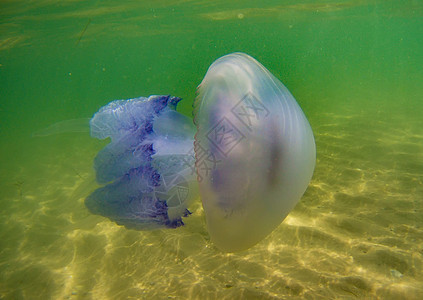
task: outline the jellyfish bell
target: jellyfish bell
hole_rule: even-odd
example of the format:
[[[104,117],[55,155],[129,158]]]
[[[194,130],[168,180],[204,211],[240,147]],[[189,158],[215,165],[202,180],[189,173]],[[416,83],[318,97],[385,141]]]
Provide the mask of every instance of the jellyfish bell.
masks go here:
[[[242,53],[233,53],[220,58],[211,65],[199,87],[194,106],[194,122],[197,128],[195,143],[197,177],[208,229],[212,241],[222,250],[230,252],[244,250],[259,242],[278,226],[297,203],[305,191],[311,179],[315,164],[315,143],[311,127],[300,107],[285,86],[262,65],[249,55]]]

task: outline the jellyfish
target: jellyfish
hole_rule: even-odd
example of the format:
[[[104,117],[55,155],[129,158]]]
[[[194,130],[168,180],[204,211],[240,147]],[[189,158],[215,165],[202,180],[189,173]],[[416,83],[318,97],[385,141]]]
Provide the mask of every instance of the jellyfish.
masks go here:
[[[94,162],[97,182],[103,185],[86,198],[85,204],[92,213],[104,216],[131,229],[147,230],[159,228],[175,228],[184,224],[182,218],[189,215],[189,205],[200,196],[202,202],[208,231],[212,242],[222,251],[233,252],[248,249],[266,237],[281,223],[303,195],[311,179],[315,164],[315,143],[311,127],[300,107],[285,86],[262,65],[249,55],[242,53],[232,53],[216,60],[209,68],[199,87],[193,108],[193,121],[176,110],[180,98],[169,96],[154,96],[114,101],[99,110],[90,121],[91,136],[101,139],[110,138],[110,143],[96,155]]]

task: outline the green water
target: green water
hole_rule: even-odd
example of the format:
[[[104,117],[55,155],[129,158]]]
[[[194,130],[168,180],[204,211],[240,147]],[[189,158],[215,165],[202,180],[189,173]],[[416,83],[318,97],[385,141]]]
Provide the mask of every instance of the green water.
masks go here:
[[[423,0],[395,1],[182,1],[134,1],[22,0],[0,2],[0,299],[329,299],[423,299]],[[31,137],[31,133],[63,120],[88,117],[111,100],[158,94],[170,94],[182,97],[181,111],[189,116],[196,89],[208,67],[216,58],[234,51],[246,52],[260,61],[289,88],[307,115],[315,134],[317,149],[317,165],[311,184],[300,202],[287,218],[271,235],[249,250],[233,254],[222,253],[209,241],[200,200],[189,209],[194,213],[185,220],[186,226],[177,229],[146,232],[128,230],[100,216],[91,215],[84,206],[84,198],[96,187],[92,165],[93,158],[106,142],[93,139],[83,133],[72,133],[43,137]]]

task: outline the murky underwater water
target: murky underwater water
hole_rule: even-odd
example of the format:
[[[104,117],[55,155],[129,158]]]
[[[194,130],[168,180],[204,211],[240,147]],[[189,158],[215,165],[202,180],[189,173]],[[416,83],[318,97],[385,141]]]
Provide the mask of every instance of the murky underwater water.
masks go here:
[[[0,15],[0,209],[0,298],[5,299],[191,299],[369,298],[374,299],[420,299],[423,295],[423,130],[422,116],[423,44],[423,4],[419,1],[282,1],[265,1],[259,6],[253,2],[187,1],[101,1],[89,3],[74,1],[22,1],[1,4]],[[192,215],[184,219],[185,225],[175,230],[141,231],[128,230],[100,216],[91,215],[84,205],[84,198],[97,187],[92,166],[94,156],[108,142],[91,139],[87,133],[68,133],[43,137],[31,137],[32,133],[61,120],[89,117],[108,101],[153,94],[171,94],[182,97],[181,110],[189,116],[196,89],[211,62],[220,56],[235,51],[243,51],[255,57],[287,85],[307,115],[315,134],[317,149],[317,165],[312,181],[301,201],[278,228],[267,238],[249,250],[231,254],[220,252],[209,240],[200,199],[191,207]]]

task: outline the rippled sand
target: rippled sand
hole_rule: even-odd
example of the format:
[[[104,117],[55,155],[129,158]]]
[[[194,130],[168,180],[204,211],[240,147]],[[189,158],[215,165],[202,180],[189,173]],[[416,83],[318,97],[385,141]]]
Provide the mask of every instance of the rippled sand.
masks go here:
[[[83,203],[84,197],[95,188],[92,159],[103,144],[82,134],[67,134],[26,140],[15,147],[29,147],[27,160],[6,164],[7,172],[2,172],[1,180],[2,202],[1,207],[0,298],[5,299],[230,299],[317,299],[338,298],[423,299],[423,131],[418,121],[350,113],[342,114],[322,114],[310,117],[316,137],[318,154],[315,175],[304,197],[283,223],[267,238],[249,250],[233,254],[222,253],[210,242],[205,227],[204,214],[199,201],[191,209],[193,214],[185,220],[186,226],[178,229],[143,232],[128,230],[102,217],[89,214]]]

